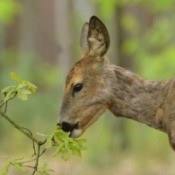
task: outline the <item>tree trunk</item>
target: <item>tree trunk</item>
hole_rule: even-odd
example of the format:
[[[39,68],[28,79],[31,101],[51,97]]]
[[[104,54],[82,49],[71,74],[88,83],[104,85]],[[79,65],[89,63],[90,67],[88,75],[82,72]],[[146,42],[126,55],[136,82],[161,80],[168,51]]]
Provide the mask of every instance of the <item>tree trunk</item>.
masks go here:
[[[57,39],[59,47],[59,52],[57,56],[58,63],[59,67],[65,76],[73,63],[73,52],[72,48],[73,44],[72,40],[73,41],[72,37],[74,36],[74,32],[72,28],[72,22],[71,17],[73,13],[72,10],[72,4],[70,0],[66,0],[62,1],[54,0],[55,14],[55,20],[57,36]]]
[[[134,66],[134,60],[131,55],[127,55],[123,50],[122,46],[125,41],[127,40],[129,35],[122,27],[121,21],[125,10],[125,6],[117,6],[116,8],[116,12],[114,17],[112,26],[113,26],[116,33],[114,33],[113,38],[115,46],[113,50],[112,48],[112,58],[113,58],[112,62],[117,65],[133,71],[135,69]],[[119,142],[120,149],[125,150],[129,148],[130,147],[129,140],[127,132],[126,120],[125,122],[124,120],[119,118],[118,120],[119,121],[112,124],[112,132],[117,133],[118,133],[119,137],[120,143]]]

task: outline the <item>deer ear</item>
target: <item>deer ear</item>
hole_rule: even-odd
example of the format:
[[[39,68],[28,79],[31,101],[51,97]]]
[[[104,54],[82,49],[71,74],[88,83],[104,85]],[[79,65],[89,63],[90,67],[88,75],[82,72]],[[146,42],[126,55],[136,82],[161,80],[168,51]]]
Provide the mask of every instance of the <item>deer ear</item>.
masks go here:
[[[97,17],[93,16],[90,19],[88,32],[87,39],[88,44],[89,48],[89,55],[92,56],[101,56],[105,55],[108,49],[110,44],[110,40],[108,32],[105,26]]]
[[[80,40],[80,46],[84,54],[85,54],[89,52],[89,45],[87,40],[89,27],[89,23],[85,23],[83,26],[81,33]]]

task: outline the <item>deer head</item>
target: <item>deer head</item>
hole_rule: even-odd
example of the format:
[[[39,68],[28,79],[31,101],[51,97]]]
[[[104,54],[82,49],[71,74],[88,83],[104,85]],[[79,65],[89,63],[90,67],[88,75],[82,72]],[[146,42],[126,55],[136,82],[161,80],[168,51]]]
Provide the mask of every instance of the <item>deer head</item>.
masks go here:
[[[111,76],[107,69],[108,61],[105,55],[109,47],[110,42],[109,37],[108,31],[104,25],[97,17],[94,16],[90,18],[89,23],[85,23],[83,27],[80,40],[80,44],[83,52],[83,56],[74,66],[70,71],[66,79],[64,91],[64,96],[62,102],[61,110],[59,120],[58,118],[58,123],[65,132],[70,132],[70,137],[78,137],[92,124],[97,120],[104,111],[108,108],[110,96],[109,91],[110,85],[107,77]]]

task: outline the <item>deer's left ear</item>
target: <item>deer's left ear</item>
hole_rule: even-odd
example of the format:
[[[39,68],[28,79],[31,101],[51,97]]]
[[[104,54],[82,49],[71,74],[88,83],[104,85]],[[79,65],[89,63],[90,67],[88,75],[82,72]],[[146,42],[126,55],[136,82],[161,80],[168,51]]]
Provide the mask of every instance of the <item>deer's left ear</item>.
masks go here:
[[[89,55],[94,57],[99,56],[101,56],[100,57],[105,55],[108,49],[110,44],[110,40],[108,32],[105,26],[97,17],[93,16],[90,19],[89,23],[88,34],[87,39],[89,47]]]
[[[89,23],[85,23],[83,26],[81,33],[80,40],[80,46],[82,50],[83,54],[87,54],[89,51],[89,45],[87,39],[89,27]]]

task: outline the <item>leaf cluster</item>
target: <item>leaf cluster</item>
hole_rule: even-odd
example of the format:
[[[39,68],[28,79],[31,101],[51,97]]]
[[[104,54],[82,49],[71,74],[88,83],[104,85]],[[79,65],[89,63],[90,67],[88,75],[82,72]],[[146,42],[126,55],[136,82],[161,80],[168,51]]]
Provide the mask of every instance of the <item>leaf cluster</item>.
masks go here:
[[[14,0],[0,0],[0,22],[2,23],[9,24],[13,19],[15,15],[19,13],[20,9],[20,6],[18,2]]]
[[[25,172],[25,168],[21,165],[23,164],[18,161],[22,159],[18,159],[10,160],[8,157],[8,160],[5,166],[1,169],[0,170],[0,175],[8,175],[10,168],[13,167],[17,170],[22,171],[20,172]]]
[[[16,81],[18,83],[17,85],[9,86],[8,86],[2,90],[0,91],[5,95],[5,99],[4,97],[3,101],[6,102],[12,99],[17,95],[19,99],[23,100],[27,100],[28,99],[28,95],[32,94],[32,93],[36,92],[36,88],[38,88],[33,84],[28,81],[24,80],[23,80],[15,73],[12,72],[11,75],[12,79]]]
[[[11,77],[16,83],[17,81],[17,85],[15,85],[9,86],[1,90],[0,93],[4,95],[4,98],[0,99],[0,116],[7,120],[11,124],[25,135],[32,141],[34,153],[33,156],[36,157],[31,160],[27,161],[21,161],[21,159],[9,160],[9,158],[5,166],[1,169],[0,170],[0,175],[6,175],[8,174],[11,167],[15,168],[16,170],[25,171],[27,167],[28,168],[33,169],[33,171],[32,175],[37,174],[45,175],[49,175],[53,170],[48,168],[46,163],[42,166],[44,167],[39,168],[39,160],[42,155],[46,152],[47,148],[51,147],[56,146],[56,149],[54,153],[54,156],[59,156],[64,160],[68,160],[72,155],[81,157],[81,152],[86,149],[83,144],[87,141],[84,139],[74,139],[69,137],[69,134],[64,132],[60,127],[56,127],[55,131],[51,135],[47,136],[45,140],[41,141],[35,138],[30,130],[26,128],[21,126],[14,121],[8,116],[6,115],[7,107],[8,102],[13,99],[17,96],[20,100],[27,100],[29,95],[35,92],[37,87],[33,84],[28,81],[24,80],[23,80],[15,73],[11,73]],[[2,110],[5,105],[5,109],[4,111]]]
[[[66,160],[70,159],[71,155],[81,157],[81,152],[84,150],[86,150],[86,147],[83,145],[86,143],[86,139],[81,139],[71,138],[69,137],[69,133],[65,133],[59,126],[57,126],[53,134],[49,137],[48,142],[49,146],[53,146],[53,145],[57,146],[57,147],[54,153],[54,156],[61,156],[62,159],[66,161]]]

